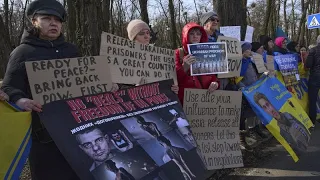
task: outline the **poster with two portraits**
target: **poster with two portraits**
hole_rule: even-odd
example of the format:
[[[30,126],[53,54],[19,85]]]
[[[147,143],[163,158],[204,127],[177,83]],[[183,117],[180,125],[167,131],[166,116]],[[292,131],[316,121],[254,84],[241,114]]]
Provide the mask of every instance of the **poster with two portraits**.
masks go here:
[[[187,121],[185,115],[176,95],[170,88],[173,83],[172,79],[117,91],[80,97],[52,102],[43,106],[43,113],[40,114],[44,124],[62,153],[70,164],[82,179],[94,179],[99,180],[112,179],[131,180],[135,179],[156,180],[200,180],[204,179],[205,166],[197,151],[196,144]]]

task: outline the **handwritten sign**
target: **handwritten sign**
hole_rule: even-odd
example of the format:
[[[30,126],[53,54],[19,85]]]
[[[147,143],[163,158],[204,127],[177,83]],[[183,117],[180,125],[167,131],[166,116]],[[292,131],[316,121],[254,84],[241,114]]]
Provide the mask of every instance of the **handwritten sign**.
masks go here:
[[[240,41],[234,38],[222,36],[219,36],[217,41],[220,42],[225,42],[227,47],[228,66],[228,73],[220,74],[218,74],[218,78],[227,78],[240,76],[241,66],[242,52],[241,48]]]
[[[117,36],[104,32],[103,32],[101,36],[101,42],[100,55],[105,55],[110,66],[111,78],[114,83],[133,84],[138,84],[141,80],[143,78],[149,83],[169,79],[174,79],[176,82],[175,60],[174,51],[169,49],[162,48],[153,46],[145,45]]]
[[[188,48],[189,54],[191,54],[196,57],[197,61],[191,65],[191,76],[202,75],[216,74],[227,73],[228,71],[228,62],[226,48],[226,43],[224,42],[217,42],[215,43],[206,43],[188,44]]]
[[[268,71],[266,68],[265,64],[263,60],[263,56],[259,54],[255,53],[253,56],[253,58],[252,58],[255,64],[258,71],[258,73],[263,73]]]
[[[35,100],[42,104],[46,104],[53,101],[68,99],[80,96],[91,95],[110,91],[112,87],[112,82],[110,77],[108,64],[106,57],[96,56],[92,56],[90,57],[83,57],[68,59],[47,60],[26,62],[26,68],[33,98]]]
[[[247,26],[246,32],[245,41],[246,42],[252,43],[254,28],[255,27]]]
[[[220,27],[220,31],[223,35],[224,33],[224,36],[235,38],[239,40],[240,42],[241,40],[241,26],[222,26],[224,27]]]
[[[267,62],[266,65],[268,70],[270,71],[274,71],[275,70],[274,63],[274,57],[270,55],[267,55],[266,58]]]
[[[243,160],[240,148],[239,127],[240,122],[242,94],[241,92],[227,91],[216,91],[213,93],[208,93],[207,90],[191,89],[185,89],[184,104],[184,111],[189,121],[193,134],[196,139],[199,148],[202,154],[208,170],[217,169],[237,167],[243,167]]]
[[[219,36],[217,40],[217,42],[225,42],[227,47],[227,52],[228,58],[233,57],[231,58],[238,57],[242,57],[242,51],[240,41],[234,38],[223,36]]]
[[[218,74],[218,78],[224,78],[239,77],[240,75],[242,64],[242,58],[238,57],[239,58],[228,58],[228,68],[229,72],[227,73],[222,74]]]

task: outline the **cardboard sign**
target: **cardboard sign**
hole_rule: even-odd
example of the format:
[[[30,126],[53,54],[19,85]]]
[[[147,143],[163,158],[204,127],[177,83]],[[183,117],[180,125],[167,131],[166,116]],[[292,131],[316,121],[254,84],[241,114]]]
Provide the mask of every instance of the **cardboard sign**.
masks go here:
[[[267,62],[266,65],[268,70],[270,71],[274,71],[275,70],[274,63],[274,57],[270,55],[267,55],[266,58]]]
[[[200,150],[203,155],[208,170],[238,167],[243,167],[243,160],[240,148],[239,128],[240,122],[241,110],[242,92],[226,91],[215,91],[214,93],[210,93],[206,90],[194,89],[185,89],[184,104],[184,110],[191,126],[191,129],[200,149]]]
[[[26,68],[33,99],[42,104],[45,104],[54,101],[72,98],[80,96],[89,95],[110,91],[112,87],[112,82],[110,77],[108,64],[106,57],[96,56],[89,57],[84,57],[65,59],[47,60],[26,62]]]
[[[191,54],[196,57],[196,62],[191,65],[191,69],[190,69],[192,77],[193,76],[202,75],[219,74],[228,73],[228,62],[226,48],[226,43],[224,42],[217,42],[213,43],[204,43],[188,44],[188,48],[189,54]]]
[[[240,41],[234,38],[223,36],[219,36],[217,42],[225,42],[227,46],[227,52],[228,58],[235,58],[235,57],[237,58],[242,57],[242,50],[241,46]]]
[[[253,56],[253,58],[252,58],[255,64],[258,71],[258,73],[263,73],[268,71],[266,68],[263,58],[263,56],[259,54],[255,53]]]
[[[173,50],[152,46],[145,45],[117,36],[104,32],[103,32],[101,36],[101,42],[100,55],[105,55],[109,64],[112,80],[114,83],[133,84],[139,84],[139,83],[143,77],[148,83],[160,81],[160,80],[173,79],[176,81],[175,58],[175,54]]]
[[[228,56],[228,66],[229,72],[224,74],[218,74],[218,78],[224,78],[239,77],[240,75],[242,64],[242,59],[241,57],[235,58],[229,58]]]
[[[220,27],[220,31],[223,35],[224,33],[224,36],[235,38],[240,41],[241,41],[241,26],[222,26],[224,27]]]
[[[205,166],[197,150],[197,146],[184,113],[177,96],[170,88],[174,84],[172,80],[163,81],[134,87],[117,91],[53,102],[43,106],[43,111],[40,115],[42,121],[61,152],[80,178],[84,180],[111,180],[120,178],[129,180],[136,179],[156,180],[161,179],[182,179],[203,180],[205,173]]]

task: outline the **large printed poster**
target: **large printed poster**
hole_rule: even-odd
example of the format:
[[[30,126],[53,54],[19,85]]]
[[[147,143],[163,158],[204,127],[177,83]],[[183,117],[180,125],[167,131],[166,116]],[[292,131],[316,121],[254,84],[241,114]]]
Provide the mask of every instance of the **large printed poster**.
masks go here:
[[[112,179],[131,180],[135,179],[154,180],[204,180],[205,166],[197,151],[197,145],[191,132],[188,122],[181,106],[178,101],[178,97],[171,90],[172,80],[165,81],[148,84],[118,91],[64,100],[48,103],[43,106],[43,111],[40,115],[43,122],[62,153],[81,179],[112,180]]]
[[[310,139],[310,131],[308,130],[312,125],[312,123],[308,116],[299,103],[291,94],[280,81],[276,78],[270,78],[265,76],[251,86],[250,86],[243,90],[243,94],[245,95],[251,106],[263,123],[278,141],[282,144],[292,157],[294,161],[298,161],[300,156],[307,151],[308,143]]]

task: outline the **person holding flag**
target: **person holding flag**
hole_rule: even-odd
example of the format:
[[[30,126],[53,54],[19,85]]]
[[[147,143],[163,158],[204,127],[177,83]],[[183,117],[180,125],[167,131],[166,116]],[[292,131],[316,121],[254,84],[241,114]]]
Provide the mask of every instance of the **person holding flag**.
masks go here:
[[[32,179],[36,180],[40,180],[44,179],[49,180],[75,180],[79,178],[70,166],[53,141],[51,137],[41,121],[37,112],[42,112],[42,105],[34,100],[33,101],[25,66],[25,62],[30,61],[35,61],[79,57],[80,54],[76,46],[65,41],[62,31],[63,22],[66,22],[66,11],[61,3],[55,0],[34,0],[26,7],[26,16],[32,25],[23,33],[20,45],[14,49],[10,56],[6,72],[1,89],[9,96],[10,101],[15,104],[21,109],[25,111],[32,111],[32,131],[31,133],[32,143],[29,156],[29,160]]]

